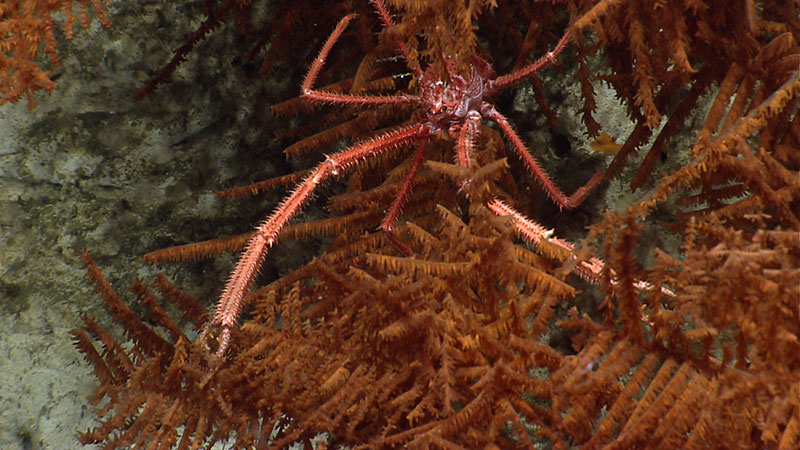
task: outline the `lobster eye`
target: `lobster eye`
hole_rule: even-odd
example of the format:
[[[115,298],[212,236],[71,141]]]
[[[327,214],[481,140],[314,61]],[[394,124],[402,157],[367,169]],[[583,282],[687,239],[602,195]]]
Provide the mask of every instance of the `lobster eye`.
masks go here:
[[[449,111],[448,110],[448,109],[447,105],[443,105],[442,107],[442,111],[445,112]]]

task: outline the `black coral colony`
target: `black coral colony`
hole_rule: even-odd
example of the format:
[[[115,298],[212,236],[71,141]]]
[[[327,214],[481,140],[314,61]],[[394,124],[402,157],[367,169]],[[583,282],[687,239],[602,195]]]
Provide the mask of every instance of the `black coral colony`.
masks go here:
[[[247,307],[251,315],[229,327],[162,277],[132,289],[148,317],[138,318],[105,280],[87,252],[84,257],[89,276],[125,336],[114,336],[88,317],[73,338],[101,383],[92,399],[99,407],[99,425],[81,435],[81,441],[109,448],[205,448],[222,441],[240,448],[284,448],[296,443],[355,448],[587,448],[798,448],[800,444],[800,83],[800,22],[793,1],[695,1],[579,0],[556,2],[460,1],[363,1],[322,2],[311,9],[337,14],[328,28],[307,34],[318,52],[339,18],[361,8],[336,45],[351,48],[328,55],[326,64],[352,68],[350,79],[317,63],[317,103],[295,98],[274,107],[275,116],[305,115],[311,124],[285,134],[304,136],[286,152],[292,157],[320,152],[320,165],[348,180],[346,191],[329,199],[330,218],[281,225],[280,238],[328,237],[327,248],[309,263],[263,286],[245,290],[234,309]],[[458,124],[438,121],[449,97],[428,97],[427,111],[409,106],[413,101],[358,102],[358,98],[413,99],[433,76],[443,86],[465,80],[488,79],[488,60],[498,73],[512,73],[544,60],[548,71],[575,72],[584,104],[580,116],[592,138],[603,133],[593,117],[597,82],[612,87],[636,127],[610,154],[611,162],[595,178],[600,185],[627,172],[633,202],[617,212],[602,214],[575,247],[521,213],[534,183],[543,183],[518,149],[525,144],[500,112],[457,115]],[[258,49],[268,67],[287,55],[296,29],[285,25],[314,13],[301,2],[278,2],[283,11],[263,34]],[[321,151],[343,138],[361,150],[414,125],[422,143],[398,139],[394,148],[354,167],[340,167]],[[186,260],[241,250],[258,232],[162,250],[147,255],[149,261]],[[223,192],[232,197],[311,180],[314,172],[301,172]],[[523,73],[548,121],[557,121],[538,69]],[[648,233],[672,233],[682,244],[674,254],[644,246]],[[672,139],[701,111],[705,117],[689,148],[671,145]],[[225,11],[256,7],[245,1],[217,1]],[[600,302],[578,301],[578,289],[593,289]],[[216,26],[228,19],[212,7],[207,13]],[[200,338],[188,339],[182,321],[189,321]],[[181,321],[164,311],[168,303],[182,313]],[[474,100],[478,86],[462,87]],[[167,72],[153,84],[168,83]]]

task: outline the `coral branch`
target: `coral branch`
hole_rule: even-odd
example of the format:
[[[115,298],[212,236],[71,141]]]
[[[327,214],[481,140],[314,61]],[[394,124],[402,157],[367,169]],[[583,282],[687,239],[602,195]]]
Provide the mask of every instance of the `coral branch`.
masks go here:
[[[58,44],[54,30],[57,22],[54,18],[63,13],[65,18],[62,22],[64,33],[67,39],[71,39],[73,34],[72,25],[76,18],[73,12],[73,4],[77,1],[81,9],[81,26],[85,28],[89,26],[89,11],[90,7],[105,28],[110,28],[110,23],[100,5],[101,0],[53,0],[49,1],[29,0],[17,0],[0,2],[0,105],[8,102],[15,103],[25,95],[29,109],[35,108],[36,104],[34,93],[39,90],[51,91],[57,87],[51,78],[51,71],[43,69],[39,60],[41,52],[48,54],[50,67],[56,67],[61,63],[56,50]]]

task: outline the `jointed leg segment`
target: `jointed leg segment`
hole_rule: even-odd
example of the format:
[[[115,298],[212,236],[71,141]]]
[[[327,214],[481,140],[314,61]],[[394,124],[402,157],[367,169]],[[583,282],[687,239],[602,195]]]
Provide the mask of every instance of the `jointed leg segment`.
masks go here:
[[[351,14],[341,19],[332,33],[327,40],[319,54],[312,65],[302,84],[302,90],[303,96],[310,99],[324,102],[350,104],[379,105],[411,103],[419,102],[419,99],[413,96],[376,96],[356,95],[316,90],[313,86],[330,51],[335,43],[344,31],[348,24],[355,16],[355,14]]]
[[[583,186],[568,197],[561,190],[541,167],[517,134],[504,115],[492,108],[489,117],[497,122],[501,129],[528,169],[540,183],[549,197],[561,208],[571,209],[580,205],[592,191],[599,184],[606,179],[605,173],[601,172],[596,174]]]
[[[243,307],[245,298],[251,287],[269,249],[277,240],[282,229],[302,208],[318,186],[332,176],[336,176],[346,169],[361,161],[402,145],[426,137],[426,127],[418,124],[395,130],[332,155],[315,168],[256,230],[256,235],[251,239],[227,283],[218,303],[213,319],[207,326],[203,334],[205,337],[214,327],[222,327],[222,333],[219,340],[218,355],[223,355],[229,343],[230,331],[235,325]]]

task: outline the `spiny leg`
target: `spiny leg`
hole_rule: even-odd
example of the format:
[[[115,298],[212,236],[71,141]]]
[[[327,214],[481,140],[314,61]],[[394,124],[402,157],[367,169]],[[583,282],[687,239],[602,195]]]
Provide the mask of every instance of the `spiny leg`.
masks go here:
[[[572,34],[572,29],[570,28],[565,33],[559,41],[554,49],[543,56],[534,62],[523,68],[517,71],[498,77],[490,82],[491,92],[511,86],[528,77],[547,66],[554,64],[556,59],[566,46]]]
[[[410,194],[413,180],[422,164],[425,158],[426,143],[424,141],[417,149],[397,196],[390,207],[386,215],[379,226],[385,233],[390,242],[402,253],[406,256],[413,256],[413,251],[398,238],[393,232],[394,226],[405,202]]]
[[[302,90],[303,96],[310,99],[324,102],[349,104],[379,105],[413,103],[419,103],[418,97],[408,95],[396,96],[374,96],[356,95],[322,91],[313,89],[314,84],[330,51],[335,43],[344,31],[349,23],[355,16],[355,14],[351,14],[342,18],[328,38],[320,52],[314,61],[302,84]]]
[[[546,241],[569,253],[574,252],[574,244],[555,237],[553,237],[553,229],[546,229],[539,223],[529,219],[510,206],[500,200],[495,198],[485,205],[497,216],[511,216],[513,219],[513,224],[517,232],[526,240],[537,246]],[[600,278],[600,273],[603,267],[603,262],[596,258],[592,258],[588,261],[582,261],[572,270],[578,275],[588,281],[597,284]]]
[[[456,146],[456,163],[461,166],[469,168],[470,164],[470,159],[474,142],[479,132],[479,126],[481,122],[481,115],[476,111],[470,111],[467,115],[464,122],[459,131]]]
[[[543,240],[571,254],[571,259],[575,259],[573,244],[569,242],[553,236],[553,229],[547,230],[540,224],[528,218],[500,200],[496,198],[485,204],[496,216],[511,216],[515,229],[520,236],[537,246],[541,245]],[[596,257],[592,257],[587,260],[579,261],[571,271],[588,282],[595,284],[600,284],[602,274],[605,264],[602,260]],[[643,281],[636,281],[633,288],[641,292],[654,288],[650,283]],[[663,286],[659,289],[665,295],[674,297],[675,293]],[[609,269],[612,287],[616,285],[614,270]]]
[[[251,288],[257,273],[264,261],[268,250],[277,240],[282,229],[303,207],[317,186],[332,176],[337,176],[344,170],[359,162],[412,141],[427,137],[424,125],[416,124],[392,131],[349,148],[330,156],[316,167],[275,210],[268,218],[257,227],[255,236],[250,240],[236,267],[232,273],[220,298],[214,315],[201,336],[201,342],[213,328],[222,328],[217,355],[222,356],[226,350],[230,340],[231,330],[236,324],[245,302],[245,297]]]
[[[541,167],[517,134],[504,115],[492,108],[488,116],[497,123],[520,157],[531,173],[544,188],[547,194],[560,208],[573,209],[582,203],[586,198],[607,176],[605,172],[600,172],[596,174],[585,184],[568,197],[562,191],[552,180],[549,176]]]
[[[580,205],[586,198],[599,184],[607,179],[607,173],[601,172],[596,174],[568,198],[541,167],[511,125],[506,117],[490,105],[486,105],[487,115],[498,124],[531,173],[544,188],[548,196],[561,208],[571,209]],[[565,48],[572,34],[571,28],[566,31],[553,50],[527,66],[519,70],[497,78],[489,82],[489,93],[512,85],[535,73],[548,65],[554,64],[556,59]]]

